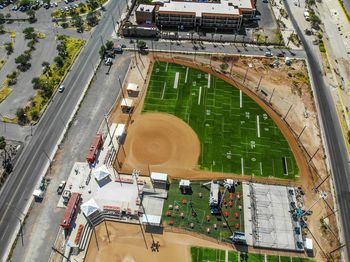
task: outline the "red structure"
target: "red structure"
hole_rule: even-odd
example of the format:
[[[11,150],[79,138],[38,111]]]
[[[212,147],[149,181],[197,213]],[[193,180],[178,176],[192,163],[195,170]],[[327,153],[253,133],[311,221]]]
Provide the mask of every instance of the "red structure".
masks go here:
[[[91,145],[88,154],[87,152],[86,160],[90,163],[94,163],[96,159],[96,155],[98,150],[102,147],[103,143],[103,141],[102,134],[96,134]]]
[[[72,193],[72,194],[67,205],[64,215],[61,221],[61,227],[65,229],[69,229],[71,224],[71,222],[76,213],[78,207],[81,199],[81,194],[79,193]]]

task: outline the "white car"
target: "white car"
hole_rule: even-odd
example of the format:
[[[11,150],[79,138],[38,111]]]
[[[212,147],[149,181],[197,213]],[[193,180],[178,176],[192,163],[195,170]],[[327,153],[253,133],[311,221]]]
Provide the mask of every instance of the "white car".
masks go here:
[[[63,93],[65,88],[65,87],[62,83],[62,86],[61,84],[58,90],[59,93]]]
[[[268,51],[266,53],[265,51],[265,56],[268,57],[272,57],[273,56],[272,52]]]

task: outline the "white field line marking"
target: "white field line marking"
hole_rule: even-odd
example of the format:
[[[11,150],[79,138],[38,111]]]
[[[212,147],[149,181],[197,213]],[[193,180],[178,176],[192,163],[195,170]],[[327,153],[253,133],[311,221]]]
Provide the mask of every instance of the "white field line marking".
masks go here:
[[[185,83],[187,83],[188,77],[189,68],[187,66],[185,78]]]
[[[211,80],[211,74],[208,74],[208,90],[210,88]]]
[[[179,80],[179,72],[176,72],[175,76],[174,85],[174,89],[177,89]]]
[[[167,62],[165,70],[167,73],[168,69],[168,64],[170,63]]]
[[[202,86],[200,86],[199,93],[198,101],[198,105],[200,105],[201,99]]]
[[[240,91],[240,108],[244,107],[243,106],[243,95],[241,89]]]
[[[241,158],[241,163],[242,177],[244,174],[244,160],[245,159]]]
[[[228,250],[225,250],[225,262],[228,262]]]
[[[257,135],[259,139],[260,137],[260,126],[259,119],[259,115],[257,115]]]
[[[165,98],[164,97],[165,90],[166,86],[166,82],[164,82],[164,85],[162,94],[161,99]]]
[[[282,158],[284,159],[284,161],[286,169],[286,174],[284,175],[288,176],[288,168],[287,161],[286,157]]]
[[[260,164],[260,169],[261,175],[263,175],[262,164],[262,162],[258,163]]]

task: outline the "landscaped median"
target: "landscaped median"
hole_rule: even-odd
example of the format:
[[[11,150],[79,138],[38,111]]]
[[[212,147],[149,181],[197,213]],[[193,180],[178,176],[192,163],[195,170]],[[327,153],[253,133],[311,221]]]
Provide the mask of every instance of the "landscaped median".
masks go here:
[[[37,90],[36,94],[30,99],[27,105],[23,108],[18,109],[17,114],[17,122],[21,124],[25,124],[29,122],[36,122],[43,113],[45,108],[58,86],[62,81],[71,66],[76,58],[79,52],[86,42],[82,39],[67,37],[69,36],[58,36],[57,39],[59,43],[57,47],[59,54],[54,60],[55,64],[47,64],[44,68],[43,73],[39,77],[32,79],[33,88]]]

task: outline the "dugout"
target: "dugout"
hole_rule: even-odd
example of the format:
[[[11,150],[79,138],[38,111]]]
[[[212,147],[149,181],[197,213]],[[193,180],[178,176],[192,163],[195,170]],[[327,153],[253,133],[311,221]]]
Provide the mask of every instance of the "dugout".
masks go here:
[[[129,83],[127,87],[127,92],[129,97],[138,97],[140,91],[139,86],[135,83]]]
[[[168,174],[164,173],[152,172],[150,178],[151,176],[151,181],[155,189],[162,189],[166,190],[168,187],[169,182],[168,181]]]
[[[134,106],[133,99],[127,98],[123,98],[121,104],[121,108],[123,113],[131,113],[133,110]]]

